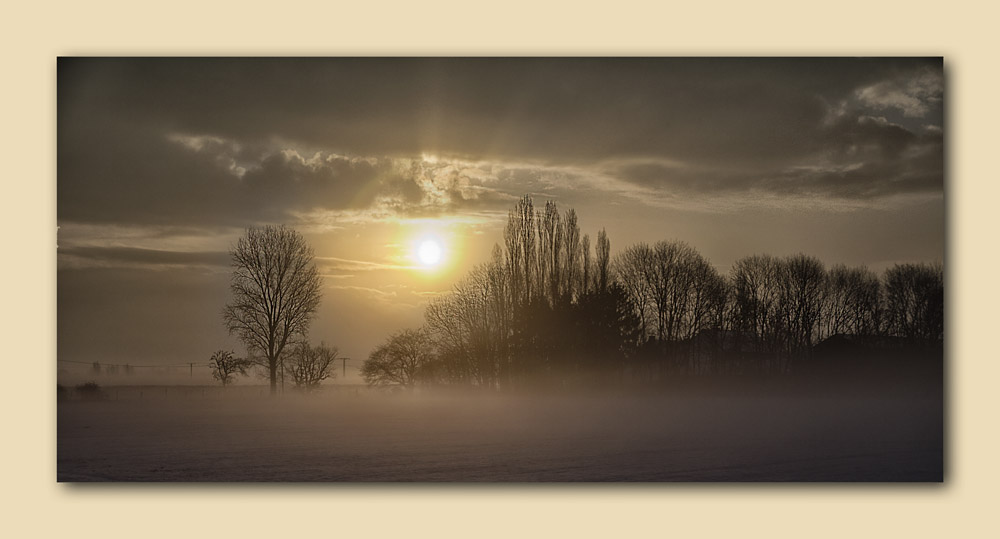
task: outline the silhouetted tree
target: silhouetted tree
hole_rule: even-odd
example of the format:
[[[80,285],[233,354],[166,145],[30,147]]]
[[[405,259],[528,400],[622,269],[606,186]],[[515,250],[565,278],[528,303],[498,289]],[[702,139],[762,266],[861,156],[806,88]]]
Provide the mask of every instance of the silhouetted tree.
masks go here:
[[[519,305],[527,305],[533,296],[532,282],[535,277],[537,265],[537,239],[535,226],[536,220],[532,199],[526,194],[508,214],[508,221],[504,233],[506,252],[507,273],[510,277],[510,283],[512,296]]]
[[[483,268],[482,285],[490,322],[490,339],[492,350],[491,354],[496,364],[496,375],[498,384],[510,384],[514,374],[512,341],[517,307],[511,287],[510,275],[503,261],[502,249],[495,244],[491,261]]]
[[[247,376],[250,363],[246,359],[235,357],[232,351],[218,350],[211,357],[209,363],[213,378],[219,381],[223,386],[227,386],[235,381],[235,375]]]
[[[564,284],[562,288],[562,293],[569,301],[573,301],[581,287],[579,283],[581,276],[581,246],[580,231],[575,210],[571,208],[566,211],[563,221],[564,259],[563,264]]]
[[[944,284],[943,267],[939,265],[915,264],[898,264],[886,271],[885,277],[886,303],[889,330],[891,334],[901,337],[923,339],[941,339],[943,335]]]
[[[880,333],[882,328],[883,310],[882,302],[883,288],[878,275],[864,267],[850,268],[843,265],[836,265],[828,273],[828,286],[824,316],[825,336],[840,334],[873,335]]]
[[[494,388],[513,385],[553,367],[555,361],[565,357],[568,342],[573,340],[572,307],[579,297],[597,287],[590,283],[596,271],[590,259],[589,235],[581,240],[575,211],[570,208],[563,217],[553,201],[547,202],[543,213],[535,213],[530,197],[525,196],[509,212],[504,234],[504,248],[495,245],[492,261],[475,268],[455,286],[451,294],[438,298],[429,305],[426,312],[427,326],[437,344],[439,374],[450,381]],[[607,259],[609,243],[603,233],[605,288],[609,279]]]
[[[584,366],[621,375],[627,362],[634,357],[643,337],[640,320],[623,286],[613,282],[605,292],[593,292],[581,295],[573,310],[574,330],[563,336],[565,346],[573,350],[575,360]]]
[[[595,288],[597,292],[602,292],[606,291],[609,281],[610,261],[610,242],[604,228],[597,235],[597,242],[595,248],[596,259],[595,278]]]
[[[616,256],[614,267],[614,276],[623,289],[629,302],[638,318],[643,336],[648,336],[657,323],[653,297],[653,287],[655,268],[655,260],[653,252],[649,245],[644,243],[639,243],[626,248]]]
[[[425,312],[428,327],[438,345],[443,369],[452,380],[492,388],[498,387],[501,375],[510,359],[509,341],[513,311],[504,264],[499,251],[495,249],[493,260],[489,263],[476,266],[467,277],[457,283],[450,294],[438,298],[430,303]]]
[[[778,279],[778,260],[768,255],[753,255],[737,260],[732,267],[730,282],[733,303],[730,326],[741,337],[746,336],[750,339],[753,350],[759,354],[773,354],[779,351],[781,335],[779,310],[780,294]],[[757,359],[763,359],[764,355],[757,355]],[[763,369],[765,365],[756,366]]]
[[[76,393],[82,400],[103,400],[107,398],[107,396],[102,388],[95,382],[91,381],[75,386]]]
[[[731,280],[732,300],[732,328],[751,337],[756,350],[767,355],[759,357],[770,362],[760,368],[780,371],[787,370],[790,359],[808,354],[823,329],[823,315],[830,309],[826,298],[827,288],[827,274],[821,262],[814,258],[802,254],[779,259],[764,255],[755,255],[738,260],[733,268]]]
[[[264,358],[269,376],[271,394],[276,395],[279,361],[285,346],[298,336],[306,336],[310,322],[320,302],[320,278],[313,261],[313,252],[299,233],[284,226],[266,226],[261,228],[250,228],[231,251],[233,271],[231,286],[233,300],[224,310],[223,315],[228,331],[237,334],[251,350],[259,352]]]
[[[615,278],[621,283],[637,314],[642,320],[643,331],[653,331],[658,340],[668,342],[691,338],[701,330],[720,326],[726,302],[727,287],[725,281],[718,273],[696,250],[682,242],[661,242],[652,247],[645,244],[639,244],[628,247],[617,256],[615,262]]]
[[[728,282],[708,261],[696,252],[690,261],[692,284],[690,291],[692,308],[687,320],[687,338],[692,338],[702,331],[708,329],[719,329],[725,327],[729,292]]]
[[[787,352],[794,357],[808,353],[814,342],[815,333],[818,328],[824,304],[827,285],[825,269],[819,259],[800,254],[783,259],[779,264],[778,276],[779,288],[779,309],[782,319],[782,327],[786,333]]]
[[[308,390],[316,389],[323,380],[335,377],[335,362],[338,358],[338,349],[334,347],[329,347],[323,343],[314,347],[307,342],[303,341],[296,344],[283,362],[283,367],[288,374],[297,389]]]
[[[555,202],[547,200],[544,212],[539,218],[539,266],[538,280],[551,306],[560,298],[560,286],[562,282],[562,270],[563,228],[561,224],[561,218]]]
[[[424,376],[428,375],[435,359],[434,350],[434,343],[428,331],[424,328],[415,330],[404,330],[389,337],[386,342],[376,347],[362,366],[361,374],[369,386],[398,384],[407,387],[411,387]]]

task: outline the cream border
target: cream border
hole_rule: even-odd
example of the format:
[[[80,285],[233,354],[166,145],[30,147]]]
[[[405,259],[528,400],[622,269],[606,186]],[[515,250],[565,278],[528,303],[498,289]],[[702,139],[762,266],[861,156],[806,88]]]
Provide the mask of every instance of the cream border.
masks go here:
[[[988,162],[995,153],[996,93],[997,9],[984,2],[842,2],[834,4],[771,1],[644,6],[635,2],[596,3],[515,1],[474,7],[468,2],[376,2],[344,6],[323,2],[220,2],[215,5],[183,0],[139,8],[135,2],[115,1],[14,3],[5,8],[3,40],[3,154],[14,167],[4,175],[4,276],[8,288],[2,316],[5,339],[16,344],[5,356],[12,379],[0,394],[5,426],[3,450],[3,528],[16,536],[48,537],[137,535],[162,537],[218,535],[284,537],[309,534],[455,536],[712,536],[753,534],[770,537],[898,536],[903,537],[982,536],[998,533],[995,520],[998,443],[996,409],[997,359],[984,348],[997,317],[984,306],[996,302],[994,254],[996,171]],[[55,342],[55,58],[59,55],[107,55],[300,55],[538,55],[944,55],[948,105],[948,322],[950,377],[948,466],[944,486],[714,486],[710,485],[431,487],[318,486],[249,487],[149,486],[86,488],[55,484],[54,370]],[[301,511],[318,517],[304,524],[292,515]]]

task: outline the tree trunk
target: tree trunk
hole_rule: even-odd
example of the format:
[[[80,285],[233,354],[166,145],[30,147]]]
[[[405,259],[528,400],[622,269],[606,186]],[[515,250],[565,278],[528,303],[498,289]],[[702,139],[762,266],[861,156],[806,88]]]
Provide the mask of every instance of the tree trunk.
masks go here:
[[[270,394],[273,397],[277,395],[277,363],[276,358],[269,358],[269,362]]]

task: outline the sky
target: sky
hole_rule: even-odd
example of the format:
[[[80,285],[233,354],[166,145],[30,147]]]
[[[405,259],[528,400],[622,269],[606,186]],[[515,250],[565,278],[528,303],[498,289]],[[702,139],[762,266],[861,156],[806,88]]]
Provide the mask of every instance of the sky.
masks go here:
[[[222,324],[221,312],[229,297],[229,249],[250,225],[285,224],[301,232],[313,248],[323,281],[323,297],[309,339],[337,346],[355,368],[389,333],[421,325],[426,302],[447,291],[472,267],[487,260],[516,199],[531,194],[537,209],[549,200],[577,211],[582,234],[607,229],[613,254],[632,243],[679,239],[693,246],[724,274],[743,255],[808,253],[826,264],[864,265],[879,272],[897,263],[945,260],[944,73],[941,58],[335,58],[327,59],[59,58],[57,74],[57,343],[59,360],[135,364],[205,363],[216,349],[242,349]],[[426,268],[416,256],[419,244],[430,237],[442,247],[442,264]]]

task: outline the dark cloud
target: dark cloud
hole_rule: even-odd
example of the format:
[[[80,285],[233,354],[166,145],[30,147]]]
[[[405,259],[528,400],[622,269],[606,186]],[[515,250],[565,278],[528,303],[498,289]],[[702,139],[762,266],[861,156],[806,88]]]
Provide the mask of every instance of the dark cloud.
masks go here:
[[[755,190],[778,194],[823,196],[852,199],[869,198],[911,193],[942,192],[944,183],[943,138],[939,130],[926,130],[916,133],[880,117],[866,116],[855,109],[817,132],[817,140],[823,141],[814,152],[773,166],[742,167],[704,165],[686,166],[682,164],[648,161],[618,163],[604,168],[606,173],[642,187],[689,195],[728,193]]]
[[[382,197],[404,211],[426,211],[427,194],[416,169],[398,171],[385,156],[436,153],[490,159],[535,160],[548,165],[586,164],[621,158],[661,159],[684,163],[685,169],[649,164],[629,165],[618,171],[623,179],[647,186],[709,191],[770,187],[782,192],[794,190],[792,169],[812,164],[839,174],[859,150],[867,154],[851,180],[827,191],[836,196],[864,196],[934,184],[926,179],[937,171],[874,175],[908,169],[906,152],[919,137],[900,125],[865,120],[864,108],[935,118],[940,109],[940,60],[932,59],[489,59],[61,59],[59,66],[59,217],[71,221],[109,222],[238,224],[256,220],[285,220],[292,211],[369,207]],[[509,200],[511,195],[455,173],[440,179],[447,209]],[[811,191],[830,183],[811,172],[800,187]],[[863,186],[868,176],[881,185]]]
[[[239,179],[218,166],[211,155],[195,153],[166,139],[166,134],[145,126],[134,126],[115,121],[104,121],[97,124],[75,124],[60,119],[58,157],[57,201],[59,220],[91,222],[131,222],[167,225],[192,223],[201,224],[233,223],[235,217],[248,215],[252,211],[231,195],[239,186]]]
[[[123,117],[160,128],[251,141],[280,137],[328,149],[361,154],[443,152],[495,157],[535,157],[550,160],[598,159],[624,152],[677,153],[684,157],[725,155],[750,160],[787,155],[811,141],[802,135],[824,117],[826,104],[854,98],[855,92],[912,71],[940,64],[940,59],[666,59],[644,58],[606,59],[569,58],[391,59],[343,59],[63,59],[60,64],[60,115],[67,111]]]
[[[317,208],[336,209],[367,207],[372,203],[381,190],[379,183],[390,171],[385,163],[374,163],[318,154],[308,159],[298,155],[278,152],[267,156],[259,164],[255,164],[248,169],[242,179],[243,195],[253,201],[266,201],[269,205],[279,208],[295,208],[308,210]],[[400,192],[400,182],[395,178],[390,178],[389,185],[391,192]]]
[[[591,167],[610,160],[639,159],[679,162],[687,168],[656,171],[657,165],[631,165],[620,171],[623,179],[648,186],[700,191],[775,187],[779,192],[792,191],[790,170],[807,165],[840,171],[865,151],[864,171],[906,170],[918,164],[906,151],[920,142],[916,126],[941,126],[941,59],[753,58],[528,58],[422,59],[418,58],[258,59],[63,59],[59,60],[59,216],[62,221],[233,224],[264,220],[286,220],[292,211],[369,207],[382,199],[403,211],[428,212],[428,205],[448,210],[509,200],[512,194],[502,183],[488,187],[457,174],[436,198],[428,195],[420,170],[400,168],[391,159],[433,154],[445,157],[554,166]],[[874,178],[879,186],[825,191],[835,196],[864,197],[934,183],[926,179],[942,170]],[[803,179],[803,190],[827,184],[813,175]],[[886,118],[884,125],[858,118]]]
[[[397,197],[410,204],[420,203],[423,193],[412,177],[395,170],[393,161],[386,159],[352,159],[327,153],[306,157],[280,150],[245,150],[237,144],[196,137],[179,137],[116,125],[101,127],[99,135],[89,136],[87,126],[71,126],[59,132],[65,143],[60,143],[58,191],[58,212],[60,220],[69,222],[130,223],[153,225],[210,226],[243,226],[263,221],[282,222],[291,219],[292,213],[320,209],[358,209],[370,207],[378,197]]]

